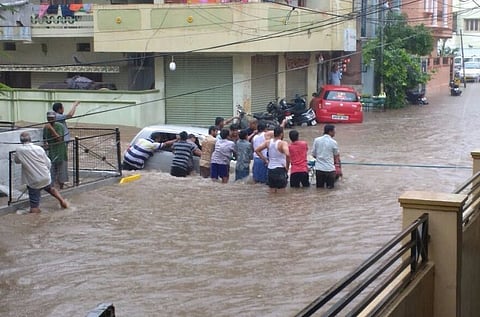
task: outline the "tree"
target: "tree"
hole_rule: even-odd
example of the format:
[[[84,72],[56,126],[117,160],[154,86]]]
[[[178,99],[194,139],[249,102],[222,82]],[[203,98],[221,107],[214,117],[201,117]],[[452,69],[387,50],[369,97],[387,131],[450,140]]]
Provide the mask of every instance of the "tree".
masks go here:
[[[407,16],[391,12],[388,12],[383,28],[383,32],[377,32],[383,35],[383,58],[381,58],[382,46],[382,38],[377,38],[369,40],[363,48],[363,59],[368,60],[375,59],[375,73],[377,90],[379,91],[380,82],[380,78],[383,78],[385,94],[386,94],[386,107],[391,108],[403,107],[405,103],[406,91],[416,87],[420,84],[424,84],[429,80],[429,75],[423,72],[420,63],[420,56],[426,56],[430,54],[433,48],[434,39],[430,32],[423,24],[412,26],[407,24]],[[383,59],[383,65],[379,62]]]
[[[446,46],[446,43],[447,39],[441,39],[440,41],[439,39],[439,44],[438,55],[443,57],[448,56],[455,56],[459,52],[459,48],[453,48],[453,49],[448,46]]]

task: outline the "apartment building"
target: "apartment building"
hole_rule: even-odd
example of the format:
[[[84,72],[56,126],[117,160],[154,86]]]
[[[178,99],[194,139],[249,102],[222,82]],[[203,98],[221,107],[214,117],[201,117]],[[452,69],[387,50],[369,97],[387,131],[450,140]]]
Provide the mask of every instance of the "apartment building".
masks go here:
[[[465,56],[474,56],[472,55],[480,56],[479,52],[480,50],[480,7],[475,2],[454,0],[453,3],[453,33],[452,38],[449,42],[449,47],[459,49],[459,55],[461,50],[463,41],[463,45]]]
[[[336,1],[322,2],[309,0],[299,2],[220,1],[204,0],[152,2],[144,3],[113,0],[109,3],[102,1],[86,4],[78,3],[72,4],[15,2],[16,16],[9,16],[8,23],[1,28],[0,81],[16,89],[72,88],[72,76],[87,78],[95,82],[94,88],[117,90],[118,98],[131,99],[134,92],[148,92],[150,104],[143,106],[159,108],[154,119],[144,114],[142,121],[208,125],[217,115],[232,116],[237,103],[252,112],[265,110],[267,103],[277,97],[291,99],[297,94],[307,98],[328,80],[329,69],[334,62],[342,62],[344,56],[350,56],[351,66],[345,74],[345,83],[360,87],[360,54],[356,53],[358,44],[353,1]],[[92,92],[78,90],[79,99]]]
[[[434,39],[434,46],[431,55],[423,59],[422,67],[433,76],[427,85],[427,93],[433,94],[447,90],[449,82],[453,73],[453,59],[450,57],[442,57],[438,56],[438,46],[439,40],[444,40],[452,37],[454,16],[453,11],[455,7],[452,4],[452,0],[424,0],[420,1],[411,1],[401,3],[401,11],[407,15],[409,23],[413,25],[423,24],[432,31]]]

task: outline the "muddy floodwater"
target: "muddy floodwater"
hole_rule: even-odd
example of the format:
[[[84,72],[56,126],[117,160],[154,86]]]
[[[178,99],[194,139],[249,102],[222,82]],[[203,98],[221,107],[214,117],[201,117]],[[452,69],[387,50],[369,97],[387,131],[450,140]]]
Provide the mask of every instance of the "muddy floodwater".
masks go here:
[[[91,191],[71,194],[67,198],[72,207],[62,211],[53,200],[44,199],[42,205],[43,213],[38,215],[6,214],[0,217],[0,316],[84,316],[100,302],[113,302],[118,316],[292,316],[367,258],[401,230],[401,211],[397,199],[403,192],[413,190],[451,192],[472,174],[470,151],[480,148],[480,136],[478,132],[480,88],[471,83],[460,97],[450,97],[447,90],[443,96],[430,96],[430,104],[383,112],[366,112],[364,124],[336,124],[337,136],[343,164],[344,177],[332,191],[312,189],[296,190],[288,189],[285,195],[269,195],[266,186],[240,182],[223,185],[196,177],[177,179],[165,173],[142,171],[140,179],[130,183],[110,185]],[[312,144],[313,138],[321,134],[322,126],[299,128],[301,138]]]

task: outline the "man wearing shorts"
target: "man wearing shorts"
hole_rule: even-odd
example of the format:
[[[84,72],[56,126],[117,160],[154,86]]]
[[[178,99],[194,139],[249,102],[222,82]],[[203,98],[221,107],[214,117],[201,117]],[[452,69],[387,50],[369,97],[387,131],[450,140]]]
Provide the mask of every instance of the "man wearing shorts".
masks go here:
[[[308,146],[306,142],[299,140],[299,134],[297,130],[292,130],[289,132],[289,136],[291,143],[289,146],[289,150],[291,158],[290,183],[290,187],[295,188],[299,188],[300,184],[304,187],[309,187],[310,185],[308,170],[307,158]]]
[[[219,177],[222,181],[222,183],[228,183],[229,179],[229,168],[230,160],[235,153],[235,143],[228,138],[230,133],[229,129],[224,128],[220,132],[220,139],[217,140],[215,144],[215,148],[212,154],[211,161],[211,177],[215,182]]]
[[[44,190],[54,197],[59,201],[62,208],[67,208],[68,204],[67,203],[60,194],[58,190],[51,186],[51,181],[50,172],[51,162],[42,147],[31,143],[31,138],[28,132],[22,132],[20,135],[20,141],[23,145],[16,150],[14,161],[18,164],[22,164],[22,180],[27,186],[30,203],[30,213],[37,213],[41,212],[39,205],[40,205],[41,191]]]
[[[290,153],[287,141],[283,141],[284,133],[283,127],[279,126],[274,129],[274,137],[271,139],[264,142],[254,150],[265,164],[268,164],[268,184],[271,193],[284,192],[287,185],[288,173],[290,162]],[[268,149],[268,158],[261,152],[266,149]]]

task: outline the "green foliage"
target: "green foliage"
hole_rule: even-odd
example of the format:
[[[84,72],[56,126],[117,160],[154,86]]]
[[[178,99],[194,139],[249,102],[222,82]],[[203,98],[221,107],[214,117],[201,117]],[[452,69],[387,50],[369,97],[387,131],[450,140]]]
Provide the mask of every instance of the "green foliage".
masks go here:
[[[459,48],[453,48],[453,49],[448,46],[446,46],[446,40],[448,39],[440,39],[439,42],[438,55],[442,57],[449,56],[456,56],[459,52]]]
[[[12,88],[0,82],[0,95],[6,95],[4,94],[8,91],[11,91],[12,89]]]
[[[424,25],[408,26],[406,16],[389,12],[385,20],[385,25],[383,31],[383,58],[381,57],[382,45],[381,37],[369,40],[363,48],[363,59],[368,60],[375,59],[375,81],[377,84],[377,91],[380,91],[380,82],[383,75],[384,89],[386,96],[386,107],[393,108],[403,107],[405,103],[406,90],[416,87],[420,84],[426,83],[429,79],[429,75],[421,71],[419,56],[425,56],[430,54],[433,48],[434,40],[429,30]],[[383,60],[383,66],[381,63],[382,58]]]

